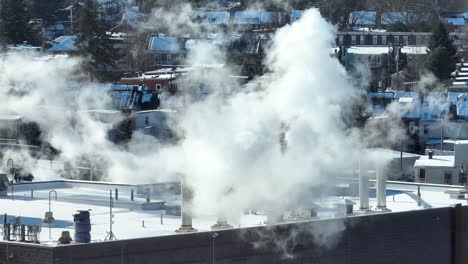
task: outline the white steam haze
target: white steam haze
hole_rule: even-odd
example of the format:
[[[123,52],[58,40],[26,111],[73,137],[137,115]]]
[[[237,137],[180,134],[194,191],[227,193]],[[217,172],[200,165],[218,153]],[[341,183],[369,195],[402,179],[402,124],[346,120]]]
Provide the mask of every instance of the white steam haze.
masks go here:
[[[355,87],[341,64],[329,52],[336,35],[336,29],[322,18],[317,10],[308,10],[299,21],[278,30],[264,62],[269,72],[263,76],[242,87],[233,87],[229,93],[222,92],[214,93],[204,101],[191,104],[177,114],[175,130],[184,137],[178,144],[169,146],[159,144],[157,140],[141,134],[135,135],[127,146],[116,146],[106,138],[110,126],[93,119],[86,110],[109,108],[110,99],[105,88],[88,82],[79,74],[79,59],[64,58],[47,61],[33,60],[28,56],[10,55],[0,59],[0,96],[4,99],[0,109],[1,113],[13,113],[23,115],[26,119],[38,122],[44,131],[43,138],[62,153],[62,158],[71,160],[82,155],[98,155],[108,162],[107,180],[130,183],[143,183],[173,180],[179,180],[174,175],[185,174],[194,192],[194,211],[216,214],[222,209],[228,217],[235,217],[245,209],[281,211],[295,207],[308,206],[323,194],[311,192],[313,187],[320,187],[323,191],[334,186],[335,178],[352,173],[362,152],[360,131],[349,132],[344,122],[344,117],[351,114],[351,107],[360,94],[359,87]],[[198,45],[193,48],[186,64],[197,65],[209,63],[211,58],[215,58],[217,62],[225,60],[224,55],[206,45]],[[226,82],[231,74],[228,69],[211,75],[197,76],[219,87]],[[23,96],[11,95],[11,86],[26,92]],[[282,150],[280,142],[282,132],[287,146]]]

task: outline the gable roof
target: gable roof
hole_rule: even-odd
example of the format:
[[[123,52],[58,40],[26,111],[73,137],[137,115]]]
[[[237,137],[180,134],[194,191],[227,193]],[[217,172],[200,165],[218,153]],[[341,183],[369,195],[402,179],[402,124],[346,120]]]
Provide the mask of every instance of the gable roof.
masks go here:
[[[165,54],[179,54],[184,52],[184,50],[183,46],[181,42],[178,38],[174,37],[164,37],[154,36],[150,38],[148,49],[151,52],[153,52]]]
[[[79,50],[76,46],[76,36],[71,35],[73,36],[61,36],[54,40],[53,43],[54,43],[52,47],[47,50],[50,52],[75,52]]]

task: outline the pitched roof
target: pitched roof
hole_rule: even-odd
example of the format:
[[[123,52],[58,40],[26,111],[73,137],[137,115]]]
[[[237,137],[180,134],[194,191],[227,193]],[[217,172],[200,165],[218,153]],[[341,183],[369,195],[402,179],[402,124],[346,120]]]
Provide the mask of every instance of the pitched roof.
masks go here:
[[[281,22],[281,13],[276,12],[254,11],[239,11],[235,13],[234,18],[234,24],[245,25],[264,25],[273,23],[277,22]]]
[[[229,24],[230,17],[230,13],[228,12],[222,12],[210,11],[205,13],[206,17],[206,22],[210,24],[221,25],[225,25]]]
[[[148,49],[150,52],[154,52],[166,54],[178,54],[183,53],[185,52],[183,46],[181,42],[178,38],[174,37],[163,37],[155,36],[150,38]]]
[[[303,16],[304,12],[303,10],[293,10],[291,14],[291,21],[293,21],[293,22],[298,20]]]
[[[79,50],[76,46],[76,36],[71,35],[73,36],[61,36],[56,39],[53,41],[54,45],[50,48],[47,50],[50,52],[75,52]]]

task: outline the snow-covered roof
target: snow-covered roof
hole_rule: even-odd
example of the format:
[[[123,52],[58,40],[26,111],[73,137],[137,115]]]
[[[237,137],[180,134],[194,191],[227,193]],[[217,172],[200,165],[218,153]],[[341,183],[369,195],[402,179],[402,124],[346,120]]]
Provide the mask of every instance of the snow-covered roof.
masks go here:
[[[47,50],[50,52],[75,52],[79,50],[76,46],[76,36],[72,35],[73,36],[61,36],[54,40],[53,43],[54,43],[52,47]]]
[[[392,99],[394,98],[394,94],[393,93],[383,92],[370,92],[372,93],[368,93],[368,97],[371,98],[383,98]]]
[[[368,55],[376,55],[387,54],[390,52],[389,51],[388,47],[372,46],[353,46],[349,48],[348,47],[347,52],[351,54]]]
[[[454,167],[454,163],[455,157],[453,156],[435,156],[431,159],[430,160],[428,156],[421,156],[420,159],[416,160],[414,167],[417,168],[438,167],[450,168]]]
[[[234,24],[245,25],[262,25],[269,24],[277,22],[280,22],[280,17],[281,17],[280,13],[276,12],[254,11],[239,11],[234,14]]]
[[[10,114],[12,115],[0,115],[0,120],[9,120],[11,121],[15,120],[19,120],[23,117],[20,115]]]
[[[447,18],[447,22],[455,26],[464,26],[466,22],[465,19],[466,18],[460,18],[456,17],[458,18]]]
[[[183,48],[178,38],[174,37],[163,37],[155,36],[150,38],[148,51],[153,52],[168,54],[174,54],[181,53],[183,52]]]
[[[293,21],[293,22],[298,20],[303,16],[304,12],[303,10],[293,10],[291,13],[291,21]]]
[[[230,17],[230,13],[228,12],[213,11],[209,11],[205,13],[206,17],[206,22],[210,24],[221,25],[228,25],[229,23]]]
[[[424,94],[424,101],[421,107],[421,121],[440,121],[442,114],[449,114],[449,106],[450,104],[446,97],[444,93],[431,92]]]
[[[405,12],[384,12],[382,15],[381,20],[381,24],[384,25],[388,25],[393,24],[399,22],[405,23],[412,14]]]
[[[414,54],[418,55],[427,54],[427,50],[429,49],[425,46],[405,46],[401,48],[401,52],[405,54]]]
[[[468,102],[466,101],[456,102],[457,108],[457,116],[464,119],[468,118]]]
[[[349,20],[349,24],[354,25],[375,25],[377,12],[373,11],[355,11],[350,14]]]
[[[468,97],[468,93],[462,93],[452,92],[448,92],[448,98],[449,102],[450,102],[465,101]]]

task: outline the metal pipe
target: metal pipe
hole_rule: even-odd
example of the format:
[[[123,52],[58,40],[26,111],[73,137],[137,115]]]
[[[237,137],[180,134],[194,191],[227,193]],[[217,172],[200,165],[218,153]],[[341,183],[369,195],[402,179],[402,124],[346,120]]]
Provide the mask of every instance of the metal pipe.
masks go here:
[[[12,200],[14,200],[14,178],[15,174],[14,167],[14,163],[12,159],[11,158],[7,160],[7,168],[9,168],[9,171],[8,171],[11,175],[11,186],[12,196]]]
[[[55,200],[57,200],[57,192],[55,190],[51,190],[50,192],[49,190],[49,212],[51,212],[51,194],[54,193],[55,195]]]
[[[150,189],[147,189],[146,192],[146,202],[149,203],[150,203]]]
[[[193,192],[192,190],[185,181],[185,177],[182,177],[181,182],[181,191],[182,197],[181,210],[181,214],[182,222],[181,227],[175,232],[193,232],[197,230],[193,228],[192,223],[192,208]]]
[[[378,167],[376,170],[377,191],[377,207],[382,209],[386,208],[386,176],[385,174],[380,172]]]
[[[362,172],[361,169],[361,160],[359,160],[359,166],[358,170],[359,174],[359,190],[360,206],[360,210],[369,210],[369,183],[368,176],[367,174]]]

